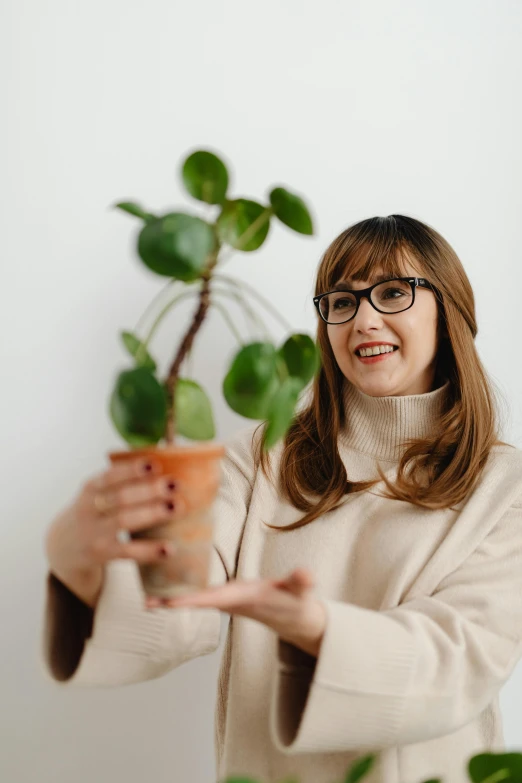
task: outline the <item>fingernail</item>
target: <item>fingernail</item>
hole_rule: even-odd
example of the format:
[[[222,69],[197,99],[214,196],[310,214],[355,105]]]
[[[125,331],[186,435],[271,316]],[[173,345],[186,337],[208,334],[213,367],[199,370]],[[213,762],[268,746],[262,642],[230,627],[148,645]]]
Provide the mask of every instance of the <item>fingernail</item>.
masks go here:
[[[161,557],[167,557],[172,553],[168,550],[170,550],[170,547],[168,547],[164,545],[164,546],[161,547],[159,553]]]
[[[171,501],[166,501],[165,504],[166,508],[170,511],[174,510],[175,506],[175,504]]]
[[[142,471],[145,473],[153,473],[155,474],[160,473],[160,465],[152,460],[148,460],[142,464]]]
[[[177,485],[175,481],[171,480],[169,480],[166,485],[166,487],[169,491],[173,491],[176,487]]]

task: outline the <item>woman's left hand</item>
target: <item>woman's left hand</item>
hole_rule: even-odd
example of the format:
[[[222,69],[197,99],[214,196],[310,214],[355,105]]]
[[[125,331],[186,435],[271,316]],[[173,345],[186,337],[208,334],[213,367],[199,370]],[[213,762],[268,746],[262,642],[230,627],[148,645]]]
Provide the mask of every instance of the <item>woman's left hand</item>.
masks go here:
[[[326,624],[326,611],[321,601],[311,595],[315,582],[311,573],[303,568],[297,568],[282,580],[265,579],[250,581],[231,580],[223,585],[207,588],[193,593],[170,599],[146,598],[147,608],[162,606],[173,607],[200,607],[215,608],[227,613],[241,615],[263,623],[276,632],[281,639],[291,643],[313,656],[318,655]]]

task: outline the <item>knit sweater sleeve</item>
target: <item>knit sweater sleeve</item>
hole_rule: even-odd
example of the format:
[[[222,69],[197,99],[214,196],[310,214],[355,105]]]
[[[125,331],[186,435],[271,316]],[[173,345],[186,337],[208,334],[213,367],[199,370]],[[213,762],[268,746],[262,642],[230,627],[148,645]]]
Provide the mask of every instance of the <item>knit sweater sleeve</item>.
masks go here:
[[[51,573],[47,574],[42,640],[44,675],[64,685],[87,686],[118,686],[156,678],[191,659],[214,651],[219,646],[221,621],[219,609],[169,608],[146,609],[137,563],[130,560],[114,560],[107,564],[102,592],[95,611],[86,606]],[[215,526],[210,578],[210,585],[222,584],[233,576],[252,491],[255,470],[253,462],[252,439],[253,427],[242,429],[225,443],[226,451],[221,463],[221,482],[214,506]]]
[[[441,580],[431,594],[417,596],[387,611],[376,611],[332,599],[321,599],[327,614],[326,629],[317,659],[278,639],[278,669],[273,685],[270,721],[271,736],[277,748],[285,754],[371,750],[420,742],[453,732],[474,719],[490,704],[510,675],[522,653],[522,495],[517,494],[488,533],[458,567]]]

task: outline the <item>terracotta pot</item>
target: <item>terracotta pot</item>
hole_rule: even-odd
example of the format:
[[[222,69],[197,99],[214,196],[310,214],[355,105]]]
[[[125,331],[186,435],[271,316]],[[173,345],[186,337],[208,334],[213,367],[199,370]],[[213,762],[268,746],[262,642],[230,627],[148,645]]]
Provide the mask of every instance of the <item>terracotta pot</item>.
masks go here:
[[[214,528],[213,505],[220,483],[220,461],[226,449],[220,444],[206,442],[187,446],[149,447],[119,452],[111,452],[107,455],[113,464],[138,457],[150,457],[162,465],[162,474],[172,476],[177,484],[174,496],[175,502],[179,505],[181,515],[148,529],[130,534],[133,539],[169,539],[175,547],[175,552],[160,562],[146,565],[138,564],[145,595],[166,598],[208,587]]]

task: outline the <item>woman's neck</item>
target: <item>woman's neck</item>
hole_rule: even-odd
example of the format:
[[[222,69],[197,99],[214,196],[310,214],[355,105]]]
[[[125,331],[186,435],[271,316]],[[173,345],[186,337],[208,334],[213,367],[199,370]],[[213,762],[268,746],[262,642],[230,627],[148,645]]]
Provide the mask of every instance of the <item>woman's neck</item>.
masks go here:
[[[425,437],[435,430],[442,411],[444,402],[449,386],[449,380],[445,381],[442,386],[428,393],[415,395],[375,397],[365,394],[345,378],[343,390],[343,400],[345,408],[346,422],[339,436],[341,443],[348,447],[380,459],[391,461],[399,460],[407,439]]]

